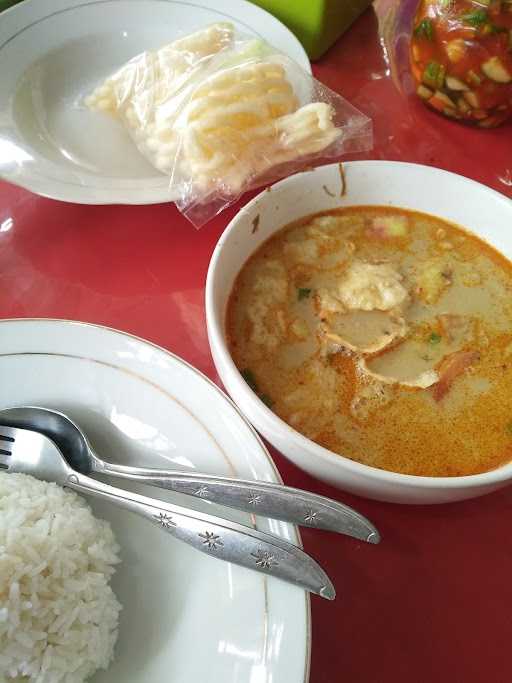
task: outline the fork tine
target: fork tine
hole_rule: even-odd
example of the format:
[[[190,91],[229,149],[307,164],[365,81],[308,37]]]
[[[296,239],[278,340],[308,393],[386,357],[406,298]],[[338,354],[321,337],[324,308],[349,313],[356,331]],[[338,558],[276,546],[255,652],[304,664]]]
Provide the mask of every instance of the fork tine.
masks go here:
[[[0,423],[0,469],[13,473],[28,474],[46,481],[53,481],[62,486],[66,485],[68,477],[72,474],[73,470],[69,467],[60,451],[53,441],[44,435],[34,430],[23,428],[4,426]],[[0,683],[3,679],[0,671]]]
[[[13,442],[15,441],[17,429],[8,426],[0,425],[0,441]]]
[[[12,455],[12,450],[15,440],[15,438],[10,433],[5,433],[7,430],[1,427],[0,432],[0,464],[4,464],[6,468],[8,464],[4,458]]]

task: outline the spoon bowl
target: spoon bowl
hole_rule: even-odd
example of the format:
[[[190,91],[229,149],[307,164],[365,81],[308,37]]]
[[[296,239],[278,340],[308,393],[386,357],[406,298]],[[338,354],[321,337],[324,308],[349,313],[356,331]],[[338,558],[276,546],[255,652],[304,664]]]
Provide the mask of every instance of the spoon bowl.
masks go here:
[[[27,429],[31,429],[45,435],[55,443],[70,466],[77,471],[86,475],[98,470],[95,464],[96,456],[86,436],[74,421],[66,415],[56,410],[35,406],[10,407],[1,411],[1,416],[10,426]]]

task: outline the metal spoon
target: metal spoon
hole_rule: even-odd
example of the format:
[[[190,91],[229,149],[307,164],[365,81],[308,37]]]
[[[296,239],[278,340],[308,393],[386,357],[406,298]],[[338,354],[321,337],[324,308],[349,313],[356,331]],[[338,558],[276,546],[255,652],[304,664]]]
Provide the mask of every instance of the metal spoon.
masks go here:
[[[28,474],[42,480],[56,483],[81,493],[104,499],[130,512],[135,513],[175,537],[204,553],[290,582],[330,600],[335,598],[335,589],[323,569],[310,557],[296,546],[280,538],[222,518],[192,510],[113,487],[79,473],[70,467],[54,441],[37,431],[3,426],[0,430],[0,472]]]
[[[95,453],[86,436],[74,421],[59,411],[35,406],[21,406],[0,410],[0,425],[32,429],[44,434],[55,442],[70,465],[81,474],[98,473],[131,480],[198,497],[205,500],[259,515],[282,520],[299,525],[339,532],[375,544],[380,541],[380,534],[371,522],[351,508],[328,498],[305,491],[273,483],[236,479],[192,472],[180,472],[169,470],[151,469],[111,464],[104,461]]]

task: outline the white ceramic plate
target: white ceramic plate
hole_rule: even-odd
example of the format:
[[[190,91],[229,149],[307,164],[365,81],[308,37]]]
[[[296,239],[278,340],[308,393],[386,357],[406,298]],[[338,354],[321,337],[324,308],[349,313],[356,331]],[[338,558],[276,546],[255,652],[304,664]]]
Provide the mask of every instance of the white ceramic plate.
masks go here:
[[[130,58],[148,49],[155,49],[181,36],[218,21],[229,21],[246,34],[259,36],[291,57],[305,69],[310,71],[309,60],[299,41],[282,23],[260,8],[244,0],[25,0],[0,16],[0,175],[12,182],[44,196],[71,202],[100,204],[106,203],[147,204],[173,200],[167,177],[159,173],[141,156],[120,123],[88,110],[81,104],[84,96]]]
[[[64,321],[20,320],[0,322],[0,407],[26,403],[44,405],[66,411],[82,425],[104,459],[131,464],[183,469],[193,468],[212,473],[278,482],[279,476],[262,442],[220,389],[187,363],[159,348],[134,337],[102,327]],[[272,683],[304,683],[308,677],[310,637],[309,600],[301,589],[199,553],[131,514],[95,501],[92,506],[98,515],[109,520],[122,547],[122,562],[114,580],[114,588],[123,606],[115,661],[107,672],[98,673],[90,683]],[[285,523],[258,519],[256,527],[300,544],[295,528]],[[177,502],[189,501],[203,507],[208,504],[147,487],[137,487],[145,493]],[[230,517],[251,525],[250,516],[230,511]]]

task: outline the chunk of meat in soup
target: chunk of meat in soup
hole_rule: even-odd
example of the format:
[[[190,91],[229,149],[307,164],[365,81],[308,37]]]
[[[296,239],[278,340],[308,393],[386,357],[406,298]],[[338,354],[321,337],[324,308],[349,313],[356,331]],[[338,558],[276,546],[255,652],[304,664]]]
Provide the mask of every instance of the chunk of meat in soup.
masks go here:
[[[340,348],[346,348],[358,353],[374,353],[382,350],[407,334],[407,326],[403,316],[403,311],[409,298],[407,290],[402,284],[403,278],[397,270],[388,264],[372,264],[355,259],[340,276],[333,287],[319,289],[317,295],[317,311],[320,322],[319,330],[326,344],[326,352],[333,352]]]

